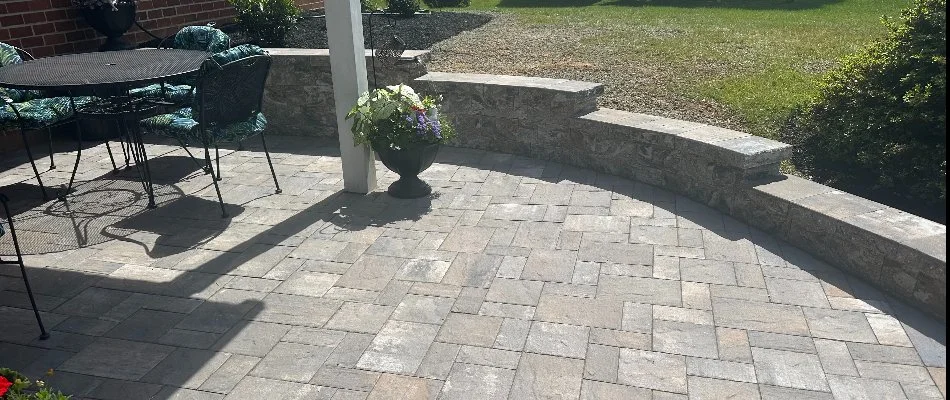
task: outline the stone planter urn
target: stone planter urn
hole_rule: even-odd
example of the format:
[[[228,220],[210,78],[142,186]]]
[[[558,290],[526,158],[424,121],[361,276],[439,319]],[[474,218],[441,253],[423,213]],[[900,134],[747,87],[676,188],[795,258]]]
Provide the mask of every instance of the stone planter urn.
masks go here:
[[[431,194],[432,187],[417,176],[431,166],[437,156],[440,144],[436,143],[418,143],[403,149],[397,150],[390,149],[388,145],[378,145],[374,143],[372,147],[384,165],[390,170],[399,174],[400,178],[389,186],[387,193],[396,198],[407,199],[419,198]]]
[[[107,37],[107,41],[99,47],[99,51],[108,51],[132,49],[135,46],[122,39],[123,35],[132,27],[136,20],[136,4],[134,0],[121,0],[116,5],[117,10],[114,10],[109,7],[83,8],[79,11],[86,22],[100,34]]]

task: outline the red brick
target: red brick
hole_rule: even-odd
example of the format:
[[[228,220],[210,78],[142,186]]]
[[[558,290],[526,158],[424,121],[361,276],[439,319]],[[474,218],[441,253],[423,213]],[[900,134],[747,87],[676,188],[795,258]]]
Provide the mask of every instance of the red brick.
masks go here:
[[[10,27],[14,26],[23,25],[24,21],[22,15],[17,14],[15,15],[10,15],[0,16],[0,27]]]
[[[7,13],[20,13],[29,11],[30,9],[29,1],[20,1],[18,2],[9,2],[5,5],[7,5]]]
[[[32,36],[34,34],[32,27],[28,26],[23,26],[19,27],[9,28],[10,36],[12,38],[20,38]]]
[[[44,42],[47,46],[65,43],[66,41],[66,34],[56,33],[58,34],[54,34],[43,36]]]
[[[21,39],[21,47],[26,48],[32,48],[37,47],[45,45],[44,44],[43,38],[38,36],[32,36],[26,37]]]
[[[43,22],[46,22],[47,20],[44,12],[35,12],[23,14],[25,24],[38,25]]]
[[[74,31],[78,29],[78,24],[74,21],[63,21],[55,23],[55,27],[57,32],[67,32]]]
[[[55,25],[50,23],[39,24],[33,25],[34,35],[41,35],[50,33],[55,32]]]

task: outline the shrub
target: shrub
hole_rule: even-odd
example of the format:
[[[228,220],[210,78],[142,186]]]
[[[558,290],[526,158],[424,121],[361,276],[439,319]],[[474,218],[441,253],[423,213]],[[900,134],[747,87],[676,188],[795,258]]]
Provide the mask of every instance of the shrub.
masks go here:
[[[912,7],[903,11],[900,20],[896,23],[883,19],[889,31],[885,38],[873,43],[857,54],[848,57],[824,79],[819,95],[794,111],[781,131],[783,140],[795,145],[793,161],[797,169],[816,180],[917,214],[943,222],[946,214],[946,0],[917,0]]]
[[[470,5],[470,0],[424,0],[424,2],[427,6],[431,8],[450,7],[466,7]]]
[[[405,16],[413,16],[420,8],[418,0],[388,0],[388,6],[387,11]]]
[[[293,0],[228,0],[235,8],[237,15],[236,19],[245,35],[258,45],[265,46],[283,46],[287,33],[293,28],[297,21],[300,13]]]

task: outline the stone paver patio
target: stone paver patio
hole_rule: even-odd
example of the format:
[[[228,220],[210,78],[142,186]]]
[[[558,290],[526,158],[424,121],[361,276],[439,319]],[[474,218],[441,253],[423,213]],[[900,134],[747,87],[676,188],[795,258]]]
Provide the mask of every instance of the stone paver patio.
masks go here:
[[[52,339],[41,342],[16,268],[0,269],[0,364],[36,377],[53,368],[49,383],[82,399],[549,399],[719,399],[944,398],[946,369],[945,326],[804,253],[705,206],[654,187],[569,166],[496,153],[446,148],[424,176],[436,189],[432,198],[399,201],[379,192],[364,196],[344,193],[336,143],[277,136],[270,141],[284,193],[276,195],[259,147],[222,153],[223,189],[232,219],[221,219],[209,177],[197,172],[182,150],[168,144],[149,145],[161,206],[145,211],[141,188],[129,172],[113,176],[104,145],[84,149],[80,172],[81,186],[68,204],[41,201],[26,160],[6,160],[0,183],[17,201],[19,229],[29,254],[26,259]],[[70,154],[59,154],[59,168],[43,175],[53,185],[66,180]],[[379,165],[381,189],[397,178]],[[2,254],[9,254],[9,236],[3,238]]]

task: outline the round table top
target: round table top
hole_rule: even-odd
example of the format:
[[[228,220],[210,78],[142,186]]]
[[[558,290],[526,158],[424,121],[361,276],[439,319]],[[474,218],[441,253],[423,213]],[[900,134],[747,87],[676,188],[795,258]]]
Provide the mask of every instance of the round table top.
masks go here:
[[[143,49],[73,54],[42,58],[0,68],[0,87],[30,90],[46,90],[50,89],[73,90],[91,89],[114,86],[137,86],[190,74],[198,71],[203,63],[211,54],[203,51],[172,49]]]

